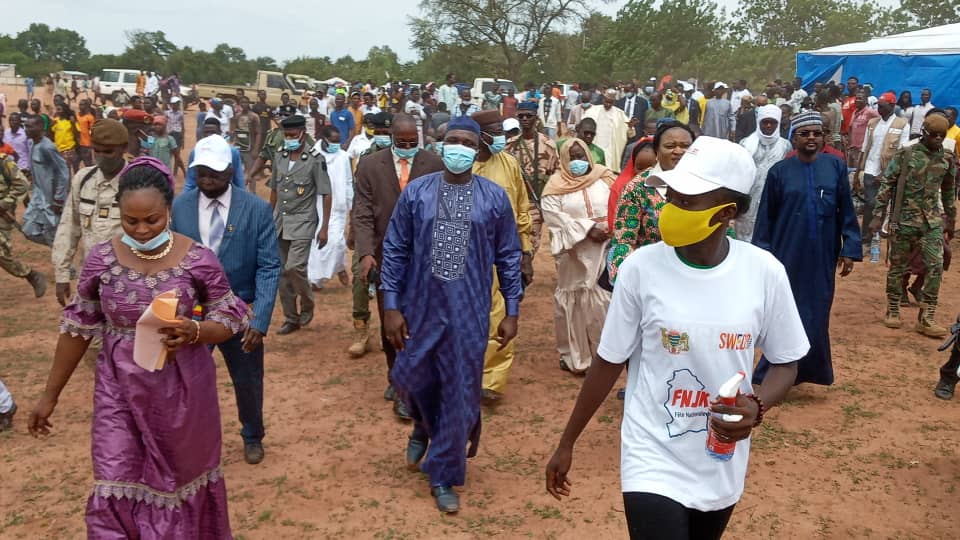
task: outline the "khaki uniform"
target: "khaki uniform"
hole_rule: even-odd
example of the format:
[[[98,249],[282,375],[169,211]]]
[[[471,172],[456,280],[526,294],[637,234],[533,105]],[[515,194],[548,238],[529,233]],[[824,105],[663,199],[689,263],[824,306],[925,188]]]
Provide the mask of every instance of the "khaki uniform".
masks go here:
[[[306,148],[291,166],[290,155],[286,152],[278,152],[268,186],[276,193],[276,204],[274,216],[279,242],[282,270],[279,287],[279,295],[286,322],[304,326],[312,320],[314,304],[312,290],[307,277],[307,269],[311,244],[320,223],[317,201],[318,196],[327,196],[331,194],[331,185],[323,156],[314,156]],[[299,309],[296,302],[299,296],[300,302]]]
[[[118,190],[119,175],[107,180],[98,167],[88,167],[79,170],[72,178],[69,192],[53,244],[52,257],[56,283],[69,283],[73,261],[79,246],[81,255],[81,264],[94,245],[108,240],[122,233],[120,211],[116,198]]]
[[[532,251],[536,254],[540,245],[540,239],[543,222],[539,206],[540,193],[552,174],[557,171],[560,165],[558,150],[555,142],[542,133],[538,133],[536,139],[527,140],[520,136],[512,140],[507,144],[506,151],[515,157],[519,163],[528,192],[530,202],[529,211],[532,226],[531,235]]]
[[[522,251],[527,252],[531,251],[532,245],[530,236],[532,227],[529,211],[529,198],[520,167],[516,159],[505,151],[493,155],[486,162],[476,161],[473,166],[473,172],[496,183],[506,191],[512,207],[520,241]],[[506,315],[505,302],[499,288],[498,276],[494,268],[493,276],[491,308],[488,332],[488,345],[485,355],[483,378],[483,389],[503,393],[514,358],[516,339],[499,351],[500,345],[497,341],[499,324]]]
[[[29,181],[10,156],[0,152],[0,212],[0,254],[0,267],[15,277],[25,278],[30,274],[31,268],[12,256],[12,244],[9,233],[15,226],[15,213],[18,202],[22,200],[29,188]]]

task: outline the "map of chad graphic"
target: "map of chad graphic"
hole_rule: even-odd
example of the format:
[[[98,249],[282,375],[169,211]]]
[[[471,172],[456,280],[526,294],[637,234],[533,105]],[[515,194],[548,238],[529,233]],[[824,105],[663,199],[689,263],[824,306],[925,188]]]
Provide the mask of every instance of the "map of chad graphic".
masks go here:
[[[671,420],[665,424],[671,439],[685,434],[706,431],[710,396],[702,382],[688,369],[681,369],[674,372],[672,378],[667,381],[667,399],[663,405]]]

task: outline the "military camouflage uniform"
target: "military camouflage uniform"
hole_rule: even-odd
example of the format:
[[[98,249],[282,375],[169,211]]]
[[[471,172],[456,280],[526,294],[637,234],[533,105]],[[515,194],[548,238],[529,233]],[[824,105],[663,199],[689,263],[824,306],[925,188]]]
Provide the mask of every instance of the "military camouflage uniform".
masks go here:
[[[507,144],[506,151],[515,157],[520,165],[528,191],[530,201],[529,210],[532,225],[531,238],[533,253],[537,252],[539,248],[543,219],[541,214],[539,201],[541,192],[552,174],[558,170],[560,165],[556,143],[542,133],[537,133],[537,139],[527,140],[520,136],[512,140]]]
[[[15,213],[17,204],[27,193],[30,183],[17,166],[15,161],[4,153],[0,153],[0,212],[0,254],[0,267],[15,277],[25,278],[32,272],[29,267],[13,257],[11,240],[9,234],[15,224]]]
[[[918,247],[928,272],[922,291],[921,319],[932,322],[937,303],[943,268],[943,235],[945,227],[953,227],[956,215],[956,202],[955,180],[958,171],[953,156],[941,150],[934,153],[921,143],[904,148],[896,153],[881,178],[874,217],[882,218],[887,205],[896,199],[895,191],[903,167],[909,167],[904,183],[904,194],[898,229],[892,239],[889,254],[890,264],[886,287],[889,311],[898,316],[902,293],[902,277],[907,268],[912,251]]]

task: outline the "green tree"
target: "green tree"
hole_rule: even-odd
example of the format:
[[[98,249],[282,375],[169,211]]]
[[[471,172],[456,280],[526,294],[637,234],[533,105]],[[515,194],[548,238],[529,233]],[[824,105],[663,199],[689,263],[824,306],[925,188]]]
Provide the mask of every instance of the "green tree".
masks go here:
[[[665,0],[658,3],[653,0],[631,0],[618,12],[616,21],[610,22],[598,18],[593,22],[599,27],[587,36],[602,35],[600,41],[591,41],[582,54],[578,66],[583,79],[597,81],[625,80],[636,78],[642,79],[671,71],[689,60],[706,54],[720,46],[724,21],[716,4],[709,0],[698,2],[691,0]]]
[[[442,45],[451,44],[467,48],[494,47],[495,53],[491,59],[501,72],[512,78],[519,75],[525,63],[543,51],[544,41],[550,32],[569,24],[582,22],[589,14],[590,0],[483,0],[479,2],[471,0],[422,0],[420,6],[423,16],[410,18],[409,22],[412,32],[411,45],[424,56],[437,52]]]
[[[756,0],[741,4],[735,14],[734,34],[743,40],[767,48],[780,48],[794,50],[807,50],[868,39],[889,32],[890,26],[881,23],[889,21],[886,10],[882,8],[873,0]]]
[[[75,31],[61,28],[51,29],[48,25],[40,23],[32,23],[27,29],[17,34],[14,42],[17,50],[36,61],[55,62],[70,67],[74,67],[89,56],[89,51],[86,47],[85,39]]]
[[[960,0],[903,0],[900,9],[901,13],[906,16],[913,28],[925,28],[960,22]]]
[[[129,30],[125,34],[127,46],[124,52],[120,55],[119,59],[125,66],[130,68],[150,71],[163,72],[167,58],[177,50],[176,46],[166,38],[165,33],[161,31]]]

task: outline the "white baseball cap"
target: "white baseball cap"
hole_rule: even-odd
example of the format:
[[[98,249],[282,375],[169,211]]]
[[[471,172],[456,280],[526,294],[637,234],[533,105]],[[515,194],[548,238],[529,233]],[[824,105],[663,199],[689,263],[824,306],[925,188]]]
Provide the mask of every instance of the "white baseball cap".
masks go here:
[[[169,103],[172,104],[181,102],[181,98],[177,96],[173,96],[169,99]]]
[[[194,158],[188,167],[205,166],[216,171],[221,172],[231,165],[232,161],[232,154],[230,146],[224,138],[219,136],[209,136],[199,140],[194,148]]]
[[[749,194],[755,178],[756,166],[749,151],[738,144],[722,139],[702,135],[694,141],[673,170],[660,172],[648,179],[645,183],[652,187],[663,187],[668,186],[677,192],[687,195],[698,195],[722,188],[726,188],[742,194]]]
[[[719,81],[717,82],[716,82],[713,88],[715,90],[721,88],[728,88],[728,87],[724,82],[720,81]]]
[[[521,127],[519,120],[511,117],[512,118],[507,118],[503,120],[503,128],[504,132],[508,132],[514,130],[514,129],[519,130]]]

